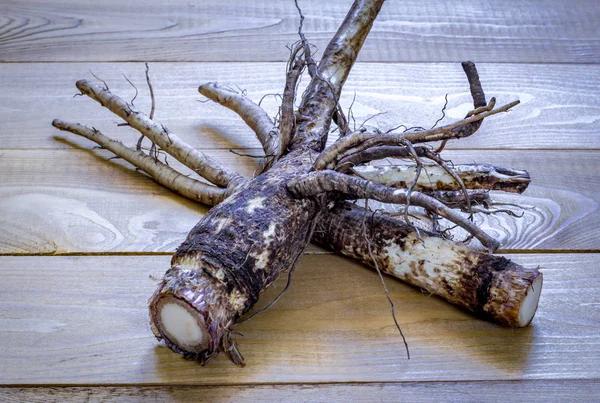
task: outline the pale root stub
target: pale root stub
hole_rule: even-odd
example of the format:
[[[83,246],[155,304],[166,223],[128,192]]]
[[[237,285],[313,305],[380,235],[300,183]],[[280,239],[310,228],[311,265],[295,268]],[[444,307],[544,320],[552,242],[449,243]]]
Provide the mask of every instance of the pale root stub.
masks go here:
[[[160,312],[161,321],[162,321],[166,332],[168,332],[171,338],[177,340],[178,344],[186,346],[195,346],[201,344],[203,339],[203,332],[198,322],[203,320],[199,317],[194,317],[184,308],[181,305],[173,303],[165,303]]]
[[[193,307],[187,306],[186,302],[170,297],[165,297],[158,303],[158,309],[162,329],[166,336],[173,342],[189,351],[200,351],[204,349],[207,344],[206,335],[206,325],[204,320],[201,315],[193,314],[190,311]]]
[[[363,178],[383,185],[392,187],[405,188],[414,183],[414,190],[456,190],[461,189],[456,179],[446,169],[438,165],[424,165],[420,175],[416,179],[417,169],[416,165],[385,165],[377,166],[368,165],[353,167],[352,171]],[[522,193],[530,182],[529,174],[525,171],[484,164],[453,164],[452,169],[468,189],[499,190]]]
[[[536,312],[538,305],[541,293],[543,281],[543,276],[541,272],[540,275],[536,278],[528,289],[525,297],[521,304],[518,316],[519,327],[524,327],[530,324]]]

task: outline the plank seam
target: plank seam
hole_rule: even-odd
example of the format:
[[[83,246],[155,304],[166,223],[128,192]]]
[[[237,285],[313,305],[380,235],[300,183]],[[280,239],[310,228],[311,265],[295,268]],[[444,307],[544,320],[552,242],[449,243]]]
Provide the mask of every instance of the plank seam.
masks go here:
[[[454,384],[481,383],[515,383],[545,381],[554,382],[561,382],[582,381],[592,383],[599,382],[600,378],[530,378],[526,379],[510,379],[504,380],[500,379],[482,380],[428,380],[384,381],[335,381],[313,382],[275,382],[233,383],[184,384],[172,383],[109,383],[85,384],[0,384],[0,388],[36,388],[45,387],[68,388],[79,388],[90,387],[94,388],[113,387],[153,387],[157,388],[164,387],[248,387],[257,386],[255,387],[271,386],[301,386],[305,385],[310,386],[345,385],[382,385],[433,384],[456,383]]]

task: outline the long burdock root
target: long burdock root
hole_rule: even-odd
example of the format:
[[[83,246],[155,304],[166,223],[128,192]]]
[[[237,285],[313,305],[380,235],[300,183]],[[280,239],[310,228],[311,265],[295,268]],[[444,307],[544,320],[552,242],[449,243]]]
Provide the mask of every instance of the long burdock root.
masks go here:
[[[120,158],[124,159],[150,175],[162,185],[167,187],[181,195],[197,202],[208,205],[215,205],[221,202],[232,193],[232,189],[228,189],[214,186],[189,178],[165,164],[158,161],[153,157],[144,153],[143,151],[134,150],[125,146],[120,142],[113,140],[102,134],[99,130],[78,124],[68,123],[55,119],[52,123],[52,125],[62,131],[68,131],[79,135],[95,142],[102,147],[114,153]]]
[[[324,147],[332,115],[336,109],[342,86],[383,2],[379,1],[356,1],[341,27],[325,50],[315,76],[309,85],[299,108],[296,134],[287,148],[291,151],[280,158],[267,172],[260,175],[226,200],[209,211],[192,231],[173,257],[171,270],[150,301],[152,323],[158,337],[167,340],[166,344],[173,350],[196,358],[203,364],[218,353],[217,346],[221,346],[240,365],[243,360],[230,340],[231,325],[254,305],[262,291],[266,288],[284,271],[291,271],[312,237],[315,221],[331,196],[296,199],[287,191],[287,183],[300,173],[307,173],[318,154]],[[165,308],[183,314],[173,323],[162,319]],[[196,331],[193,338],[181,330],[188,324]],[[253,104],[245,103],[243,108],[230,108],[239,112],[256,108]],[[218,87],[213,85],[209,95],[219,99]],[[176,279],[177,289],[169,286],[172,277]],[[268,145],[264,148],[267,153],[278,147]],[[228,102],[235,102],[235,98],[229,93]],[[222,302],[211,306],[210,301]],[[268,134],[257,134],[264,139]],[[200,87],[202,93],[209,87]],[[259,122],[256,118],[246,122]],[[272,143],[263,140],[263,145]],[[190,278],[192,282],[181,282]]]
[[[526,327],[535,315],[542,287],[543,275],[536,269],[527,269],[501,256],[496,256],[477,251],[422,230],[417,233],[415,228],[397,219],[368,211],[348,203],[339,203],[319,220],[313,237],[314,241],[343,255],[351,257],[373,267],[377,265],[379,269],[385,273],[443,298],[484,318],[506,326],[515,327]],[[366,237],[356,236],[358,222],[365,222]]]
[[[243,180],[240,176],[230,171],[215,160],[198,151],[183,141],[176,135],[168,130],[165,126],[153,120],[133,106],[112,93],[109,89],[92,83],[86,80],[80,80],[75,84],[81,93],[96,101],[124,120],[130,126],[138,131],[176,159],[191,168],[197,173],[215,185],[224,187],[235,186],[237,182]]]

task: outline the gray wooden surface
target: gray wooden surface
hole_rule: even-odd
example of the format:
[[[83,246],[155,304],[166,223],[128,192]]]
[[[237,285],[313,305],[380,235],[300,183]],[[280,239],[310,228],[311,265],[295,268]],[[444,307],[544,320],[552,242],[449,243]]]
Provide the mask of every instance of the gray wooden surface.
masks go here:
[[[151,0],[138,4],[112,0],[89,2],[74,0],[9,0],[0,5],[0,41],[0,60],[25,62],[34,61],[201,61],[287,61],[285,46],[297,40],[298,15],[293,1],[283,0],[268,1],[208,0],[199,1],[177,0],[166,2]],[[403,1],[394,0],[385,4],[361,55],[359,61],[398,62],[428,62],[474,60],[481,62],[502,62],[597,63],[600,59],[599,11],[595,0],[544,0],[529,2],[514,0],[499,2],[491,0],[470,0],[458,2],[409,0]],[[323,50],[353,2],[349,0],[324,2],[319,0],[300,1],[306,20],[304,32],[319,49]]]
[[[95,74],[106,80],[113,91],[130,100],[135,91],[123,78],[123,73],[140,88],[136,105],[147,111],[150,104],[142,62],[149,61],[158,103],[155,117],[191,144],[250,177],[256,168],[254,161],[231,154],[229,149],[257,152],[258,142],[233,113],[210,103],[199,103],[198,85],[210,80],[244,89],[253,100],[282,91],[288,44],[295,41],[298,20],[293,1],[146,1],[142,3],[18,0],[0,2],[0,325],[0,401],[326,401],[595,401],[600,391],[600,270],[599,257],[600,149],[600,3],[593,1],[387,1],[348,81],[341,103],[348,108],[352,102],[357,125],[374,114],[384,113],[368,122],[382,129],[398,124],[430,126],[438,119],[448,93],[447,122],[458,119],[470,108],[468,89],[459,62],[468,58],[477,62],[486,94],[506,103],[518,98],[522,103],[514,111],[487,119],[476,136],[449,145],[446,155],[455,162],[488,162],[530,170],[533,184],[522,196],[496,196],[523,206],[521,220],[504,215],[482,219],[484,226],[504,243],[501,252],[524,266],[539,266],[546,277],[539,310],[530,328],[509,330],[473,318],[467,313],[392,279],[387,282],[414,357],[407,362],[377,276],[369,269],[312,246],[300,263],[291,291],[272,309],[243,326],[240,346],[249,363],[245,369],[236,368],[222,356],[205,368],[181,359],[155,342],[147,327],[146,301],[155,286],[149,275],[161,277],[175,248],[207,209],[176,196],[120,160],[105,161],[112,155],[81,139],[58,132],[49,125],[54,117],[95,126],[130,145],[138,138],[131,129],[117,127],[118,119],[89,99],[75,97],[75,81]],[[322,51],[352,1],[300,1],[306,18],[305,33]],[[263,106],[275,114],[276,98],[266,96]],[[266,295],[266,301],[284,287],[281,279]]]

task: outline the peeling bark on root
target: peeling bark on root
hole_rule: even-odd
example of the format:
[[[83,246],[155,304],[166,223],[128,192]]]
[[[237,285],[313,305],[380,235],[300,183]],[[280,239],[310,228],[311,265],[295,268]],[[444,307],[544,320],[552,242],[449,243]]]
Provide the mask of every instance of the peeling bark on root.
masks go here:
[[[207,185],[179,174],[171,168],[138,151],[129,148],[116,141],[109,139],[98,131],[78,124],[68,124],[55,119],[53,126],[86,137],[147,172],[160,183],[190,199],[212,205],[218,204],[227,194],[220,195],[219,199],[213,198],[199,200],[197,196],[204,193]],[[336,208],[318,217],[317,231],[313,239],[320,243],[333,248],[336,252],[348,255],[344,238],[340,239],[341,232],[339,227],[344,225],[355,228],[363,218],[364,210],[358,210],[360,214],[352,214],[342,208]],[[191,309],[182,296],[182,287],[186,282],[195,281],[190,276],[192,272],[182,273],[171,269],[165,277],[165,287],[161,292],[165,294],[172,294],[151,307],[153,317],[159,316],[160,307],[166,303],[178,305],[186,311]],[[415,229],[395,219],[385,231],[371,231],[369,238],[376,245],[386,242],[393,236],[397,240],[410,233]],[[434,194],[435,198],[454,208],[464,207],[464,197],[461,192],[451,191],[439,191]],[[191,315],[191,318],[182,312],[177,313],[176,307],[171,307],[171,311],[195,333],[197,338],[201,336],[195,329],[208,322],[204,317]],[[491,182],[485,178],[485,172],[495,171],[502,172],[506,175],[511,172],[521,177],[520,171],[511,171],[503,168],[478,165],[465,170],[484,173],[483,182]],[[475,201],[489,201],[487,191],[470,191],[470,200]],[[498,314],[488,315],[488,319],[501,324],[509,324],[515,321]],[[395,267],[391,269],[385,265],[381,266],[386,272],[396,277],[399,269]],[[443,249],[455,250],[456,246],[450,242],[439,243]],[[192,351],[198,350],[198,345],[189,345],[184,342],[184,347]],[[208,289],[219,289],[219,284],[206,281],[203,285],[212,284]],[[364,238],[357,239],[353,238],[348,246],[352,248]],[[209,293],[207,299],[214,298],[224,293]],[[424,264],[435,265],[430,256],[426,258]],[[173,345],[173,349],[185,354],[191,354]],[[212,305],[225,304],[224,300],[218,301],[211,301]],[[202,337],[199,345],[205,345],[209,339]],[[441,294],[435,290],[425,287],[430,293]],[[156,327],[152,327],[156,334],[162,338]],[[167,340],[175,337],[166,332]],[[440,273],[441,278],[446,275],[454,275],[451,273]],[[421,283],[410,282],[414,285],[422,287]],[[183,281],[179,278],[187,275],[187,280]],[[486,275],[480,270],[476,275]],[[372,265],[372,259],[364,262]],[[477,282],[479,277],[474,277],[472,281]],[[458,302],[460,306],[467,307],[464,303]],[[366,246],[356,248],[365,250]],[[468,297],[458,300],[464,302]],[[428,235],[424,230],[421,235]],[[344,246],[337,248],[335,244]],[[219,348],[218,344],[211,348]],[[449,302],[456,303],[451,298]],[[439,249],[435,252],[443,253]],[[364,254],[358,258],[365,258]],[[214,188],[220,191],[225,189]],[[383,219],[377,215],[378,220]],[[389,234],[395,231],[395,235]],[[361,170],[363,176],[365,171]],[[506,186],[501,186],[506,190]]]
[[[196,359],[203,364],[219,352],[219,346],[226,350],[224,343],[229,341],[227,334],[237,319],[251,308],[265,289],[283,272],[292,268],[310,240],[314,221],[321,209],[316,201],[305,199],[295,199],[287,192],[286,183],[300,172],[307,172],[310,168],[310,151],[296,151],[289,154],[274,165],[268,172],[261,175],[220,204],[209,211],[189,234],[186,240],[177,250],[171,262],[171,267],[150,301],[152,327],[158,339],[164,339],[167,346],[175,351]],[[171,330],[168,323],[161,319],[163,308],[171,306],[166,300],[184,307],[192,316],[191,327],[195,322],[200,330],[194,342],[178,340],[176,331]]]
[[[438,200],[419,192],[409,192],[404,189],[396,189],[333,171],[327,170],[313,172],[303,175],[298,175],[288,183],[287,188],[297,198],[314,197],[329,192],[333,192],[339,195],[345,195],[351,199],[373,199],[384,203],[405,204],[409,201],[411,205],[421,206],[462,227],[479,240],[484,246],[493,251],[499,247],[499,242],[487,234],[470,221],[446,206]]]
[[[525,171],[505,168],[484,164],[458,164],[451,167],[460,178],[467,189],[479,190],[501,190],[507,192],[521,193],[526,189],[530,182],[529,174]],[[363,178],[387,186],[397,188],[407,188],[415,179],[415,166],[387,165],[385,166],[362,166],[353,168],[352,172]],[[460,189],[455,179],[442,167],[434,165],[426,165],[423,172],[416,182],[414,190],[437,191],[448,191]]]
[[[418,234],[413,227],[391,217],[372,213],[348,203],[339,203],[319,220],[313,238],[318,243],[343,255],[351,257],[373,267],[373,258],[377,261],[378,267],[385,273],[441,297],[486,319],[511,327],[524,327],[530,323],[536,311],[542,286],[542,274],[536,269],[527,269],[503,257],[483,253],[441,238],[422,230]],[[371,255],[365,238],[356,232],[357,223],[365,219],[367,236],[370,241]]]
[[[293,269],[318,224],[321,243],[445,298],[449,301],[508,326],[524,326],[531,320],[537,306],[542,277],[538,271],[529,271],[503,258],[483,254],[449,242],[391,218],[371,216],[364,232],[356,233],[357,223],[366,223],[365,211],[339,204],[329,213],[323,207],[344,197],[370,199],[399,203],[419,205],[462,226],[493,250],[498,242],[439,201],[455,194],[453,186],[444,194],[430,186],[427,194],[412,191],[418,180],[401,182],[407,189],[395,189],[335,171],[310,172],[311,170],[334,169],[345,172],[372,157],[405,152],[417,163],[417,173],[422,169],[421,155],[437,164],[460,186],[466,208],[470,208],[469,192],[462,180],[437,154],[422,146],[414,148],[413,143],[461,138],[473,134],[485,117],[510,109],[519,101],[495,109],[494,98],[487,105],[474,63],[462,63],[469,82],[475,108],[461,121],[439,128],[402,134],[356,133],[347,135],[323,152],[332,120],[347,134],[347,125],[338,103],[339,95],[350,70],[384,0],[356,0],[343,23],[325,50],[318,68],[310,55],[310,46],[299,28],[304,61],[293,50],[282,110],[282,133],[259,106],[236,93],[214,84],[201,85],[200,92],[238,113],[257,134],[265,152],[271,159],[265,164],[270,170],[249,182],[193,148],[156,122],[104,88],[82,80],[77,83],[82,95],[87,95],[122,118],[156,146],[167,152],[216,186],[196,183],[141,152],[140,141],[137,152],[109,139],[95,129],[54,121],[56,127],[84,136],[104,146],[147,172],[160,183],[187,197],[209,204],[217,203],[227,195],[233,194],[210,211],[190,233],[173,257],[170,268],[149,302],[153,333],[173,350],[205,364],[223,348],[238,365],[245,362],[231,339],[232,327],[238,318],[251,308],[265,289],[284,271]],[[293,104],[295,85],[305,64],[312,79],[295,114]],[[523,185],[512,183],[503,190],[522,191]],[[487,189],[505,185],[487,181],[481,188]]]
[[[235,351],[235,346],[231,346],[228,333],[236,319],[252,307],[261,292],[273,282],[283,270],[291,270],[311,238],[315,220],[324,205],[316,200],[326,201],[326,196],[307,199],[294,199],[287,190],[287,182],[299,174],[307,173],[318,153],[324,148],[332,116],[337,107],[340,91],[347,76],[384,0],[356,0],[340,28],[327,47],[317,72],[305,93],[299,109],[295,136],[290,146],[291,152],[282,158],[268,171],[252,181],[210,211],[191,232],[173,257],[171,269],[150,301],[153,328],[158,338],[162,338],[175,352],[185,350],[204,364],[218,352],[218,345],[230,352]],[[184,310],[201,319],[194,320],[200,335],[191,343],[177,343],[178,331],[171,331],[167,323],[161,320],[161,307],[178,310],[179,304],[160,303],[164,298],[180,300],[188,304]],[[211,305],[204,299],[208,297],[217,302]],[[244,362],[241,358],[232,355],[233,361]]]

